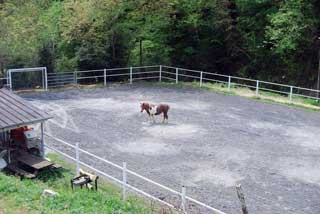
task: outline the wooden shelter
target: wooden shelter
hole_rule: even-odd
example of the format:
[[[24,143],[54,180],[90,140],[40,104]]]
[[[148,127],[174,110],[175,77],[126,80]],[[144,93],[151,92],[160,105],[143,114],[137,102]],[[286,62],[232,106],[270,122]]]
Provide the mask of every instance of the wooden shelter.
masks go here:
[[[18,164],[25,164],[32,168],[36,170],[52,165],[52,164],[47,161],[43,159],[44,155],[44,122],[51,118],[52,118],[49,114],[42,110],[36,107],[26,100],[3,87],[0,91],[0,152],[6,150],[7,152],[7,156],[8,168],[16,172],[21,172],[21,169],[18,168]],[[35,124],[41,124],[40,144],[38,147],[39,152],[38,156],[31,153],[27,146],[23,147],[19,145],[14,147],[12,145],[14,142],[14,137],[16,133],[20,134],[20,138],[28,131],[28,126]]]

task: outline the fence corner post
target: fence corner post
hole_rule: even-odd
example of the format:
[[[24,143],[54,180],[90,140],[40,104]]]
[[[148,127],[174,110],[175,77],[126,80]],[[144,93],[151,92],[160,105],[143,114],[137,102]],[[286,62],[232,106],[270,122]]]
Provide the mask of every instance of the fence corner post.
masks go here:
[[[259,96],[259,80],[257,80],[256,83],[256,96]]]
[[[130,84],[132,84],[133,80],[133,67],[130,67]]]
[[[228,76],[228,89],[230,92],[231,86],[231,76]]]
[[[186,213],[186,187],[184,186],[182,186],[181,197],[181,209],[184,214]]]
[[[80,162],[79,153],[79,144],[77,141],[76,146],[76,175],[79,176],[80,174],[80,165],[79,160]]]
[[[292,102],[293,90],[293,86],[290,86],[290,92],[289,96],[290,102]]]
[[[160,65],[159,70],[159,82],[163,81],[162,80],[162,65]]]
[[[123,175],[122,183],[123,193],[122,191],[123,200],[125,201],[127,197],[126,189],[127,187],[127,163],[125,162],[123,162],[123,168],[122,177]]]
[[[106,86],[106,79],[107,73],[107,69],[105,67],[104,72],[104,86]]]
[[[179,72],[179,68],[176,68],[176,84],[178,84],[178,78]]]
[[[239,199],[241,204],[242,212],[244,214],[248,214],[248,211],[245,201],[244,193],[243,193],[241,185],[240,184],[236,186],[237,194],[237,195]]]
[[[200,75],[200,87],[202,87],[203,83],[203,72],[201,70]]]

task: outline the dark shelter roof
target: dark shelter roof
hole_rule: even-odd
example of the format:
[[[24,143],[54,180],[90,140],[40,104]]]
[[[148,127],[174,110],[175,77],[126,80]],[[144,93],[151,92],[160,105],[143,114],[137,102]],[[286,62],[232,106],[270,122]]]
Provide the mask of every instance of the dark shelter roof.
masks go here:
[[[47,113],[37,108],[24,99],[8,90],[3,87],[0,91],[0,132],[31,124],[36,123],[42,122],[51,118],[53,118]]]

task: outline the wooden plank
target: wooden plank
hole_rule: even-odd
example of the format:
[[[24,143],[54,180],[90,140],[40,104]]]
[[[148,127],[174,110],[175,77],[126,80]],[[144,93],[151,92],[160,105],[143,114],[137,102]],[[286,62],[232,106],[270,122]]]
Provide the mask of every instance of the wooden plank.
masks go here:
[[[21,109],[14,105],[10,105],[11,108],[8,108],[9,104],[7,104],[8,102],[4,99],[2,98],[4,97],[0,97],[0,107],[4,108],[5,110],[10,111],[11,114],[13,114],[21,120],[25,122],[29,120],[34,120],[34,117],[31,116],[24,111],[21,110]]]
[[[50,117],[50,115],[44,111],[37,108],[30,103],[26,100],[20,97],[19,96],[9,92],[9,91],[6,90],[6,93],[14,99],[19,103],[20,103],[31,110],[37,114],[41,117]]]
[[[7,125],[2,119],[0,116],[0,129],[2,127],[6,127]]]
[[[31,115],[32,117],[37,118],[41,117],[43,116],[39,114],[36,112],[40,110],[36,110],[30,109],[30,105],[29,107],[22,103],[16,100],[16,98],[12,96],[7,94],[8,93],[3,93],[7,90],[0,90],[0,96],[8,102],[8,105],[15,106],[16,106],[27,113]]]
[[[1,93],[1,89],[0,92],[0,96],[3,100],[2,103],[3,101],[6,105],[11,106],[16,106],[14,107],[21,109],[19,110],[26,112],[24,113],[31,115],[29,116],[34,118],[39,116],[32,111],[28,109],[24,106],[19,103],[15,102],[16,101],[7,96]]]
[[[31,104],[26,101],[18,96],[5,89],[0,89],[0,129],[7,129],[24,125],[26,125],[29,123],[40,122],[51,118],[51,116],[45,112],[38,109]]]
[[[1,92],[9,97],[14,101],[17,106],[22,106],[22,108],[27,110],[27,109],[31,112],[32,112],[37,116],[39,116],[43,118],[47,118],[51,116],[50,115],[43,111],[39,109],[38,109],[31,104],[26,101],[20,97],[12,93],[7,90],[0,90],[0,92]]]
[[[5,105],[3,101],[2,103],[2,97],[0,97],[0,108],[1,108],[6,112],[19,120],[22,122],[26,122],[31,119],[33,118],[29,117],[26,117],[23,115],[18,111],[17,112],[13,106],[11,107],[13,108],[7,108],[9,107]]]
[[[35,169],[39,170],[53,165],[54,164],[44,159],[28,154],[25,154],[18,157],[17,156],[17,160]]]
[[[7,116],[4,110],[0,108],[1,121],[2,120],[5,124],[6,122],[6,126],[13,125],[14,123],[12,118],[9,118],[8,114]]]

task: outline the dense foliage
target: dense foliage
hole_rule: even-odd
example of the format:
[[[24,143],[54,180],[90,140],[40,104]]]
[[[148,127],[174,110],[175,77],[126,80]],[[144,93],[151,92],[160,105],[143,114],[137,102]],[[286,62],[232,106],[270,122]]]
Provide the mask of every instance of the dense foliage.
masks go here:
[[[0,71],[6,68],[41,65],[48,67],[50,71],[60,72],[76,69],[88,69],[124,66],[128,65],[169,64],[214,72],[239,75],[254,78],[314,87],[317,79],[318,53],[319,46],[320,2],[316,0],[288,0],[284,1],[274,0],[26,0],[0,0]]]

